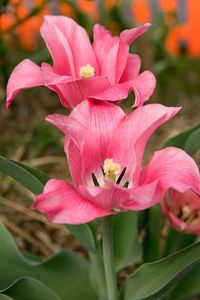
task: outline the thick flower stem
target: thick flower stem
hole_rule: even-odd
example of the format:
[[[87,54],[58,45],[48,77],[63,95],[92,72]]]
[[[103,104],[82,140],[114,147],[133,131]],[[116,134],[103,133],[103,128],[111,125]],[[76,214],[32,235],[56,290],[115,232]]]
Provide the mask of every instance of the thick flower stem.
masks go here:
[[[117,283],[115,271],[114,266],[113,246],[113,242],[112,221],[112,216],[108,216],[110,217],[105,217],[103,221],[103,253],[104,265],[106,281],[108,300],[117,300],[118,298]]]

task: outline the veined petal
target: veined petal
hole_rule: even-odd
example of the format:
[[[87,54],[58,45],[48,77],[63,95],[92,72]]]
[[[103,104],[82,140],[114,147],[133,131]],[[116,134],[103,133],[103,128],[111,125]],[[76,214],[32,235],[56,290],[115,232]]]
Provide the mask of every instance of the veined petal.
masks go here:
[[[124,40],[129,46],[136,38],[137,38],[148,30],[151,25],[150,23],[146,23],[146,24],[136,27],[136,28],[124,30],[124,31],[120,33],[120,39]]]
[[[124,207],[123,203],[129,199],[129,190],[125,188],[123,188],[117,185],[107,181],[106,185],[108,182],[109,188],[106,189],[101,187],[93,186],[81,186],[79,187],[82,194],[88,199],[96,205],[108,210],[113,213],[115,211],[112,209],[118,209],[122,211],[127,210]]]
[[[44,80],[41,74],[41,71],[39,66],[38,66],[30,60],[29,59],[25,59],[14,68],[8,82],[7,89],[7,94],[6,107],[8,108],[14,99],[14,98],[20,90],[33,87],[44,85]]]
[[[104,101],[100,102],[94,101],[89,101],[85,100],[79,105],[71,112],[70,116],[80,122],[92,132],[101,150],[102,157],[103,161],[106,158],[108,145],[119,125],[122,122],[126,115],[121,108],[111,103],[107,103]]]
[[[90,130],[90,129],[85,126],[72,117],[61,115],[57,115],[56,114],[47,116],[46,120],[61,130],[68,137],[66,138],[72,139],[73,143],[74,143],[81,154],[82,162],[82,170],[79,170],[83,173],[81,175],[84,181],[83,184],[86,184],[86,181],[91,179],[92,172],[96,172],[99,170],[102,160],[102,156],[100,147],[96,138]],[[72,159],[76,160],[76,152],[70,151],[71,150],[66,150],[70,157],[68,156],[69,163]]]
[[[148,71],[145,71],[139,75],[135,78],[126,82],[121,82],[121,83],[109,86],[106,88],[95,92],[91,97],[91,98],[99,100],[108,101],[117,101],[125,99],[128,95],[131,90],[133,90],[135,94],[135,98],[134,107],[141,106],[149,99],[153,92],[156,84],[156,80],[155,77],[152,72]],[[131,74],[127,74],[127,79],[128,77]]]
[[[159,181],[157,180],[150,183],[139,186],[131,189],[129,199],[123,203],[123,208],[126,210],[143,210],[149,208],[153,206],[162,200],[162,195],[163,195],[160,191]]]
[[[163,194],[170,188],[172,188],[182,193],[189,189],[191,189],[195,192],[200,195],[200,178],[198,168],[193,159],[184,151],[180,149],[173,147],[168,147],[164,149],[156,152],[147,166],[145,166],[141,173],[140,180],[140,184],[146,184],[154,181],[159,180]]]
[[[72,186],[64,181],[52,179],[48,181],[45,187],[44,193],[36,196],[36,201],[32,207],[37,210],[47,215],[48,218],[51,222],[61,224],[79,224],[86,223],[94,219],[105,216],[110,214],[109,211],[95,205],[79,194],[77,192]]]
[[[127,167],[126,171],[126,175],[133,180],[130,184],[131,185],[137,186],[139,172],[141,167],[141,162],[145,146],[148,140],[151,135],[160,125],[164,123],[175,115],[181,108],[175,108],[173,107],[169,108],[159,104],[151,104],[139,107],[125,118],[118,128],[113,136],[111,143],[108,150],[109,156],[111,157],[123,167]]]
[[[62,16],[46,16],[44,23],[41,30],[41,33],[53,58],[55,72],[62,75],[67,75],[78,78],[79,76],[80,68],[86,64],[90,64],[95,70],[95,74],[98,74],[98,66],[96,60],[95,55],[88,36],[84,28],[79,25],[73,20],[70,18]]]
[[[111,33],[102,26],[98,24],[96,24],[93,29],[94,33],[94,41],[93,45],[94,49],[100,69],[100,76],[107,77],[109,81],[112,85],[118,83],[123,72],[126,64],[129,49],[127,44],[122,40],[117,37],[112,36]]]
[[[156,81],[155,77],[153,73],[149,71],[145,71],[139,75],[135,78],[134,79],[127,82],[122,83],[122,84],[126,89],[128,91],[133,90],[135,94],[135,101],[133,107],[141,106],[145,103],[144,102],[148,100],[153,93],[154,90],[156,85]]]
[[[126,65],[121,78],[120,79],[120,83],[126,82],[131,80],[135,78],[139,75],[139,73],[141,66],[141,58],[136,54],[129,54],[128,57]]]
[[[41,70],[45,81],[45,85],[49,88],[57,93],[63,106],[72,109],[81,102],[85,99],[91,98],[94,93],[99,93],[97,92],[103,90],[111,86],[107,79],[99,76],[88,78],[74,79],[68,76],[58,74],[53,71],[52,67],[46,64],[42,64]]]

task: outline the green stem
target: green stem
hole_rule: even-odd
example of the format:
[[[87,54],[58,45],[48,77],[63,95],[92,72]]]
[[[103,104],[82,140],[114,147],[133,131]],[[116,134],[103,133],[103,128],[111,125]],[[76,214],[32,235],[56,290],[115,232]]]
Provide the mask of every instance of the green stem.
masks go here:
[[[112,221],[112,216],[108,216],[110,217],[105,217],[103,221],[103,253],[104,265],[106,281],[108,297],[108,300],[117,300],[118,298],[117,283],[114,265],[113,246],[113,242]]]

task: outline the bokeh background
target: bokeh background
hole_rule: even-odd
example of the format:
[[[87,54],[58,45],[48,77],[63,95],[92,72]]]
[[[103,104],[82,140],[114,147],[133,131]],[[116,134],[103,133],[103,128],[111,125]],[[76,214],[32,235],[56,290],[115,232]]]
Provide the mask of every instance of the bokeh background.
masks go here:
[[[200,120],[200,40],[199,36],[200,28],[200,0],[131,0],[120,1],[110,0],[98,0],[94,1],[84,0],[69,1],[65,0],[58,1],[54,0],[0,0],[1,9],[0,20],[0,154],[9,158],[40,169],[57,178],[69,178],[66,159],[63,150],[63,135],[43,120],[48,113],[69,113],[66,109],[62,108],[57,96],[52,92],[43,87],[31,89],[21,92],[17,97],[9,110],[5,110],[6,85],[9,75],[16,64],[27,57],[39,64],[44,61],[51,62],[51,58],[41,37],[39,31],[45,15],[63,15],[70,16],[87,29],[92,40],[92,26],[98,22],[110,29],[114,35],[118,35],[121,30],[133,27],[145,22],[151,22],[152,26],[148,33],[138,39],[131,48],[132,52],[138,53],[142,58],[142,68],[151,70],[155,73],[157,80],[157,86],[150,102],[158,102],[168,106],[183,106],[181,113],[167,124],[157,131],[149,143],[145,157],[147,161],[154,150],[161,148],[166,138],[194,125]],[[59,226],[48,223],[45,217],[29,209],[33,199],[32,194],[9,177],[0,172],[0,221],[4,223],[14,236],[20,249],[45,256],[50,255],[62,247],[68,247],[81,254],[85,254],[79,244],[69,233],[64,226]],[[129,100],[123,102],[122,106],[126,110],[135,96],[131,95]],[[195,157],[196,163],[200,162],[198,153]]]

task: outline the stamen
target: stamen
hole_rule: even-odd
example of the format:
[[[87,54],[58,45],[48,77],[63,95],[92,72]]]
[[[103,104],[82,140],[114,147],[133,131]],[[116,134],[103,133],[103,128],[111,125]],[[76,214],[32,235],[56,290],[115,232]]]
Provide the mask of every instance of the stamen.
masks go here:
[[[122,171],[116,182],[118,185],[120,183],[126,171],[126,166]]]
[[[89,64],[87,64],[85,65],[80,68],[80,72],[79,73],[81,77],[86,78],[92,77],[95,76],[95,69]]]
[[[95,186],[100,186],[100,185],[94,173],[92,171],[92,176],[93,182]]]
[[[129,184],[128,180],[123,186],[123,187],[128,188]]]

